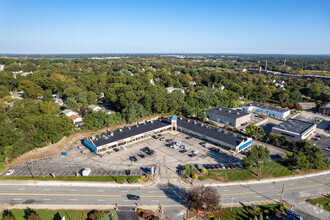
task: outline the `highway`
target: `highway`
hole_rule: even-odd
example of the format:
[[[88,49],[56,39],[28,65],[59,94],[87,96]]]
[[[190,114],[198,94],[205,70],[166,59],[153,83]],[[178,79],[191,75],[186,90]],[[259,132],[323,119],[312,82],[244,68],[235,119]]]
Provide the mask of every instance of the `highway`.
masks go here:
[[[140,195],[141,199],[138,203],[151,206],[160,204],[171,207],[180,206],[184,205],[182,197],[188,188],[182,188],[170,183],[146,188],[147,187],[92,187],[88,186],[84,187],[66,186],[45,186],[27,185],[23,183],[15,182],[5,183],[7,182],[0,182],[0,204],[14,205],[15,204],[64,205],[112,205],[116,203],[120,206],[134,206],[137,201],[129,201],[125,195],[130,194]],[[221,196],[221,202],[230,204],[240,202],[242,203],[251,202],[279,200],[282,194],[283,200],[287,200],[299,208],[299,205],[305,205],[297,198],[300,196],[306,197],[314,194],[326,193],[330,193],[330,175],[323,175],[321,176],[311,177],[286,181],[282,181],[273,183],[262,183],[250,185],[223,186],[218,187],[218,191]],[[282,192],[283,186],[285,191]]]

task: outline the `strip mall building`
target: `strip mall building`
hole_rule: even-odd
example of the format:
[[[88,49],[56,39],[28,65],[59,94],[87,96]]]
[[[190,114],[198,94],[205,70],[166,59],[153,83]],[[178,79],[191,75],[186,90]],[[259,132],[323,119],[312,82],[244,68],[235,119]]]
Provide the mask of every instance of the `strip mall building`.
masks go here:
[[[168,131],[173,130],[188,134],[211,143],[232,150],[237,153],[248,147],[252,144],[252,139],[247,137],[242,136],[232,132],[197,122],[197,121],[174,116],[171,118],[160,118],[156,120],[149,120],[137,123],[136,125],[127,127],[113,131],[108,131],[99,135],[91,136],[83,140],[83,143],[91,150],[98,153],[108,151],[115,147],[122,146],[140,139],[146,138],[152,135]]]

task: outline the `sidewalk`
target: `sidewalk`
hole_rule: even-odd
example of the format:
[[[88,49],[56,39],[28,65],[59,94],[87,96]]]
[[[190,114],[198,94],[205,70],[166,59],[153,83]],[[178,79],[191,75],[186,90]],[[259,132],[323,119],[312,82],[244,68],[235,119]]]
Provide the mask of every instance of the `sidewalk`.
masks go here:
[[[61,186],[84,187],[110,187],[114,188],[129,187],[148,187],[152,185],[149,185],[145,186],[141,184],[121,184],[113,183],[91,182],[78,182],[50,181],[23,181],[7,180],[3,180],[5,181],[0,181],[0,185],[22,185],[45,186]],[[328,171],[318,173],[299,176],[281,178],[269,179],[258,181],[237,182],[229,183],[224,183],[204,184],[201,182],[200,186],[201,185],[210,186],[227,186],[248,185],[278,182],[285,181],[294,180],[324,175],[328,175],[330,174],[330,170]],[[186,189],[189,186],[185,186]]]

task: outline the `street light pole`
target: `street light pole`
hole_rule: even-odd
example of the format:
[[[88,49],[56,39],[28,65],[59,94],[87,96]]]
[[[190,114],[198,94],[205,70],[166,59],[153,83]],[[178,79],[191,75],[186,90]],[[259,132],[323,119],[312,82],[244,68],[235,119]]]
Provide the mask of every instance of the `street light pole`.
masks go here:
[[[231,197],[231,210],[232,212],[233,201],[233,197]]]

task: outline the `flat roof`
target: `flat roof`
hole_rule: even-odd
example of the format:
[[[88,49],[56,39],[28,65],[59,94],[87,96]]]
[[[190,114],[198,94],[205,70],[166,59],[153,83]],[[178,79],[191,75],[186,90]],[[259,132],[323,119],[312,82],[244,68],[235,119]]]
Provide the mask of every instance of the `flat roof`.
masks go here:
[[[249,115],[249,113],[236,110],[222,107],[213,107],[215,108],[208,109],[203,112],[207,113],[209,113],[208,112],[232,118],[238,118],[243,117],[247,115]]]
[[[107,144],[127,138],[157,129],[170,125],[170,121],[161,119],[159,120],[148,121],[141,123],[141,122],[136,125],[131,126],[122,128],[123,129],[118,129],[114,131],[108,131],[104,133],[97,135],[93,136],[96,137],[92,139],[93,143],[98,147]],[[93,137],[92,135],[90,138]],[[89,141],[91,140],[86,140]]]
[[[248,138],[229,131],[204,124],[196,122],[196,121],[183,118],[179,118],[177,122],[178,122],[178,127],[181,127],[206,136],[217,140],[228,144],[236,147],[237,146],[243,141],[247,141],[249,139]]]
[[[320,105],[320,108],[330,108],[330,102],[326,102],[328,103],[324,103],[321,107]]]
[[[108,131],[104,133],[98,135],[92,136],[85,140],[91,143],[91,139],[94,144],[97,147],[111,143],[144,133],[171,125],[171,118],[161,118],[156,120],[143,122],[133,126],[127,127],[113,131]],[[194,120],[179,117],[177,121],[178,126],[200,134],[209,137],[236,147],[241,143],[248,140],[248,138],[223,129],[221,129],[194,121]]]
[[[278,125],[274,127],[274,128],[283,130],[292,132],[301,134],[302,133],[314,125],[316,124],[312,123],[295,119],[287,119],[289,120],[285,121]]]
[[[266,105],[254,102],[244,105],[245,106],[250,107],[248,106],[253,106],[269,110],[280,112],[282,112],[283,113],[291,110],[287,109],[286,109],[278,107]]]

